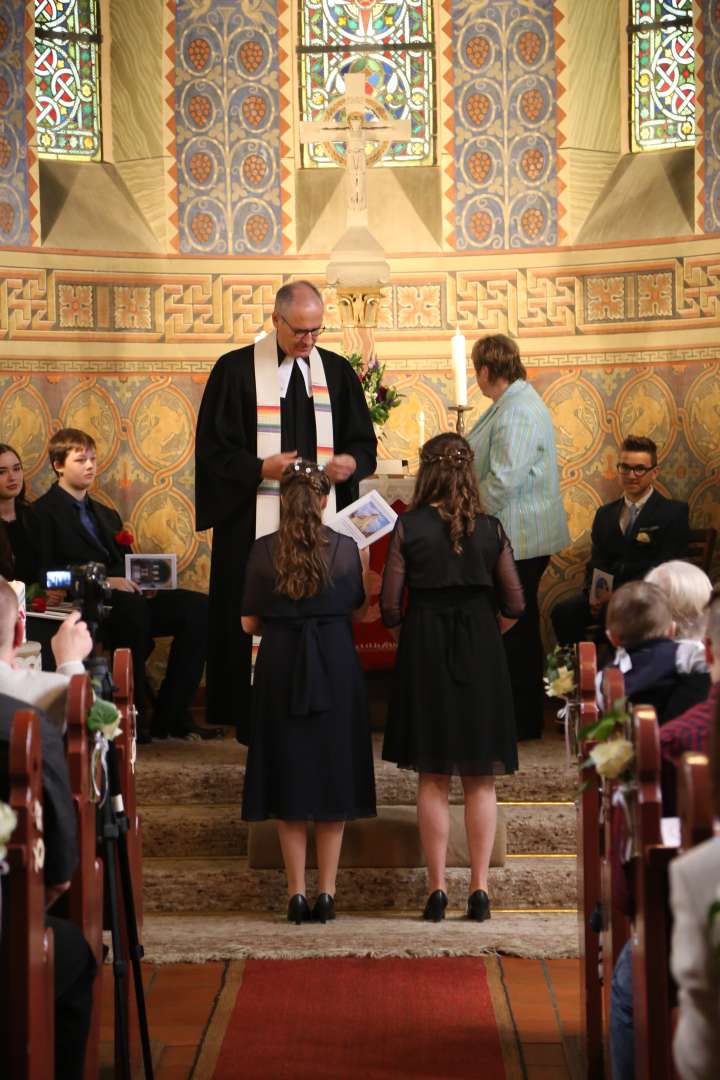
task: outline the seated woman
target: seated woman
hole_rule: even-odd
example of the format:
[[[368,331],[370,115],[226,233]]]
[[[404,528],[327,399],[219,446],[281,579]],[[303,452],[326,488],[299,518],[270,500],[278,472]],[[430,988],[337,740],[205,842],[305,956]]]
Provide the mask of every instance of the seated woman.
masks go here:
[[[323,923],[335,917],[335,885],[345,821],[376,815],[373,765],[365,681],[355,651],[351,627],[352,612],[361,617],[367,604],[361,560],[355,541],[322,525],[322,513],[331,487],[328,477],[315,463],[299,460],[287,467],[280,482],[281,511],[279,531],[256,540],[248,562],[242,611],[242,628],[248,634],[262,633],[253,684],[252,725],[246,768],[242,815],[247,822],[276,818],[288,885],[288,920],[297,924],[313,919]],[[319,873],[319,894],[311,911],[304,893],[308,821],[314,821]]]
[[[423,446],[411,509],[398,519],[390,542],[381,595],[382,620],[399,635],[398,656],[383,749],[383,758],[419,773],[417,804],[420,838],[427,861],[429,894],[422,917],[433,922],[443,920],[448,900],[446,892],[446,859],[449,831],[448,791],[452,774],[460,775],[464,789],[466,830],[471,866],[468,918],[479,922],[489,918],[488,869],[496,828],[495,776],[515,772],[518,764],[511,684],[501,636],[523,612],[523,593],[509,541],[499,520],[483,513],[472,465],[473,451],[461,436],[450,433],[436,436]],[[407,613],[402,610],[405,584],[409,590]]]
[[[23,467],[18,454],[10,444],[0,443],[0,574],[7,579],[21,580],[27,585],[37,581],[37,562],[35,550],[31,540],[31,531],[27,528],[28,506],[26,499]]]

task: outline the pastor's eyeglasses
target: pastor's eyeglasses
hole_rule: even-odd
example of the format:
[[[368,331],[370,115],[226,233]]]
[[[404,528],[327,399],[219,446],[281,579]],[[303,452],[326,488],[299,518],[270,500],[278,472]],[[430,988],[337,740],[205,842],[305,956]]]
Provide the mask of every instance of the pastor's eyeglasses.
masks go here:
[[[299,340],[309,335],[314,339],[321,335],[325,330],[325,326],[321,326],[316,328],[297,328],[291,325],[285,317],[280,312],[276,312],[279,316],[294,335]]]

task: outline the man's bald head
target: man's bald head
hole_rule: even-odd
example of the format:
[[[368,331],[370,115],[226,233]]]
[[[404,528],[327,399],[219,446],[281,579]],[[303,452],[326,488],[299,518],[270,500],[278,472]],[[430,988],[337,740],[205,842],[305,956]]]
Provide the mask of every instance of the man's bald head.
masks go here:
[[[275,310],[285,313],[290,306],[297,303],[302,305],[309,304],[313,305],[319,303],[323,307],[323,297],[315,285],[308,281],[301,280],[283,285],[278,291],[275,298]]]
[[[0,578],[0,655],[4,655],[15,646],[15,631],[18,615],[18,601],[15,593],[5,579]]]

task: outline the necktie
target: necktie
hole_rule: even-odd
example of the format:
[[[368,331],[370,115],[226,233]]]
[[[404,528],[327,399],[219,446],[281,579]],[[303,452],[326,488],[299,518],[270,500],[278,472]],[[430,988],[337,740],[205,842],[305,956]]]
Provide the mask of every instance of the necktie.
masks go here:
[[[626,530],[625,529],[626,535],[631,535],[640,512],[640,508],[635,504],[631,504],[629,508]]]
[[[89,510],[87,504],[84,500],[79,506],[79,515],[81,523],[86,531],[87,531],[99,547],[107,554],[107,549],[101,538],[95,521]]]
[[[299,363],[295,359],[285,399],[287,420],[287,433],[283,423],[282,450],[296,450],[300,456],[314,461],[316,454],[316,441],[314,415],[312,399],[308,397],[305,381]]]

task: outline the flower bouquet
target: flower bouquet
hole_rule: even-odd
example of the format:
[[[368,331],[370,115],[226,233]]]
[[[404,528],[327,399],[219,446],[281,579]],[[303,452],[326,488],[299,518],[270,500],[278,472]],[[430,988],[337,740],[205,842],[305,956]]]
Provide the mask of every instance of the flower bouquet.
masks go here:
[[[346,358],[359,378],[365,397],[373,424],[380,426],[387,422],[391,410],[399,405],[403,395],[395,388],[386,386],[383,382],[385,366],[374,360],[365,366],[361,354],[353,353]]]

